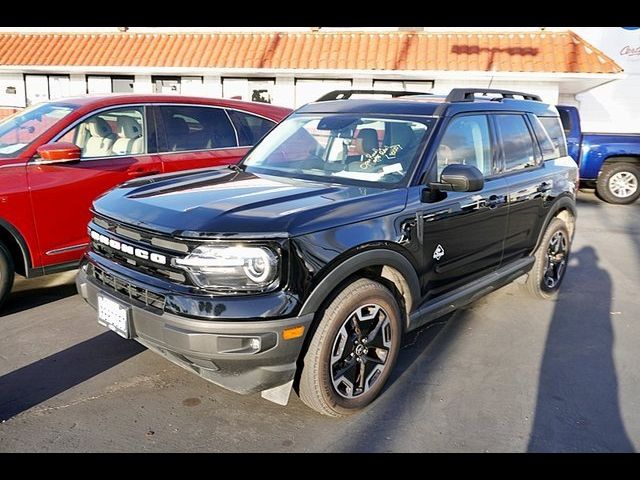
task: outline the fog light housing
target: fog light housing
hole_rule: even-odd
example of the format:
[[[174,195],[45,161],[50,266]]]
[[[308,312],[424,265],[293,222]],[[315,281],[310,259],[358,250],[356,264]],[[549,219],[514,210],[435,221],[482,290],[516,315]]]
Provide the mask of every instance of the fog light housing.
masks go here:
[[[240,335],[228,336],[218,336],[217,341],[217,352],[223,354],[254,354],[266,351],[274,347],[277,343],[277,337],[275,333],[260,334],[244,336]]]

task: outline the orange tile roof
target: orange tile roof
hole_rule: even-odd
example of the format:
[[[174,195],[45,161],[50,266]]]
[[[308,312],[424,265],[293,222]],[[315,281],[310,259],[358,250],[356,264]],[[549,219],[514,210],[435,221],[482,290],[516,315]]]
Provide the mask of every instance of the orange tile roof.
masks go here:
[[[416,70],[592,73],[617,73],[623,71],[614,61],[573,32],[534,32],[387,32],[381,33],[359,32],[335,32],[193,33],[61,33],[39,34],[10,33],[0,34],[0,66],[84,66],[217,68]]]

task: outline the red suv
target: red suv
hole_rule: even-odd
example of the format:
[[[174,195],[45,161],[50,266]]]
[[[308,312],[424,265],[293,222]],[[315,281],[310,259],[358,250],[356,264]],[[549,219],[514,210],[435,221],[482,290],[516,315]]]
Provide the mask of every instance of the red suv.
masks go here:
[[[152,95],[112,95],[63,99],[36,105],[24,110],[0,123],[0,305],[11,289],[15,272],[28,278],[75,268],[88,242],[86,226],[90,219],[90,204],[98,195],[127,180],[148,175],[237,163],[265,133],[290,113],[290,109],[260,103],[182,96]]]

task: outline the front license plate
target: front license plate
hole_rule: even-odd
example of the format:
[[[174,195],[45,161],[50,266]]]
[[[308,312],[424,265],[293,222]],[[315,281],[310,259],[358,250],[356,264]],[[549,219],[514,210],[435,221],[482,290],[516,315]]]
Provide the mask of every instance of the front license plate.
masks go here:
[[[98,323],[110,329],[126,339],[130,338],[129,319],[129,308],[105,296],[98,294],[97,298],[98,302]]]

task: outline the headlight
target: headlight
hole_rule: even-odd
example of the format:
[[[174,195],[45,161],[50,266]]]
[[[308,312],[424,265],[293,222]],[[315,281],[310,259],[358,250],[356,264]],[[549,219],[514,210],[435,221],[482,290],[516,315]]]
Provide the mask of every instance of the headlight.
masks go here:
[[[267,291],[275,288],[278,274],[278,257],[271,249],[264,247],[203,245],[196,248],[187,257],[175,259],[175,264],[180,267],[185,268],[199,286],[213,289],[234,291]]]

